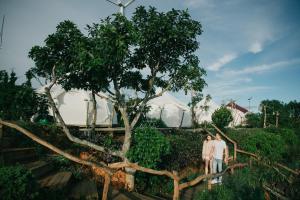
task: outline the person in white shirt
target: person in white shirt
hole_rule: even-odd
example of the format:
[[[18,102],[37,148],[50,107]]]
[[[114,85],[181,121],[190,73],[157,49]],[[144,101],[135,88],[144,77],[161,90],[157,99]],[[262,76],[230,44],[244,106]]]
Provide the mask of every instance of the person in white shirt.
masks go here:
[[[212,160],[213,173],[218,173],[222,172],[222,163],[224,159],[224,161],[227,166],[228,162],[228,149],[226,144],[224,140],[222,140],[220,135],[217,132],[216,137],[216,138],[213,142],[213,162]],[[212,180],[212,184],[219,183],[223,182],[222,181],[222,177],[220,177]]]
[[[209,174],[208,173],[208,169],[209,167],[209,172],[212,173],[212,164],[213,148],[213,143],[212,139],[210,135],[208,135],[206,139],[206,141],[205,139],[203,143],[202,154],[202,158],[205,163],[205,175]]]

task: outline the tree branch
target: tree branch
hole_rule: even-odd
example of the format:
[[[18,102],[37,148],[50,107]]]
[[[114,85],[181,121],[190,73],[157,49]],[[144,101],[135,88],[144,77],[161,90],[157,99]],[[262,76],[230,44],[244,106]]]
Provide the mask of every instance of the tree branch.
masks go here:
[[[266,190],[271,193],[278,198],[284,200],[288,200],[290,199],[282,195],[276,191],[272,190],[268,185],[264,184],[261,186]]]
[[[86,146],[105,153],[122,158],[124,158],[124,156],[122,152],[120,151],[114,151],[107,149],[102,146],[100,146],[86,140],[82,140],[73,136],[70,132],[59,112],[52,97],[50,92],[50,88],[46,87],[45,90],[45,92],[47,96],[51,107],[59,121],[61,126],[62,126],[64,132],[70,141]],[[52,87],[53,85],[51,84],[50,86]]]
[[[17,130],[31,139],[45,147],[61,155],[70,160],[78,163],[81,164],[89,166],[103,169],[106,173],[111,174],[112,174],[111,168],[110,170],[105,163],[101,162],[101,166],[95,163],[89,161],[83,160],[64,151],[58,148],[42,139],[25,129],[16,124],[0,120],[0,124],[2,124],[9,127]]]
[[[53,87],[57,80],[56,73],[55,74],[56,65],[54,65],[52,69],[52,82],[51,80],[49,87],[48,85],[49,90]]]
[[[179,181],[179,177],[178,176],[174,176],[174,174],[168,171],[164,170],[160,171],[161,170],[156,170],[139,166],[137,163],[131,163],[129,161],[123,162],[122,162],[110,164],[107,166],[112,169],[118,169],[127,167],[130,168],[147,173],[158,175],[163,175],[167,176],[171,178]]]
[[[201,181],[205,179],[214,178],[221,176],[227,172],[228,170],[233,169],[238,167],[241,168],[247,166],[247,164],[245,163],[236,163],[238,164],[234,164],[226,168],[223,172],[215,174],[201,175],[194,179],[194,180],[184,183],[183,183],[179,185],[179,189],[181,190],[188,187],[193,186],[197,184]]]

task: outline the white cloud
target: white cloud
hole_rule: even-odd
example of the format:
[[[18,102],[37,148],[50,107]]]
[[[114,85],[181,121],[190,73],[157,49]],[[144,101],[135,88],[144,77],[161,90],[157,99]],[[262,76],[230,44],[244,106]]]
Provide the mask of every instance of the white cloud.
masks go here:
[[[253,53],[258,53],[262,51],[263,49],[262,44],[258,42],[253,43],[250,47],[249,50],[249,51]]]
[[[224,65],[230,62],[236,58],[237,56],[236,54],[232,53],[230,54],[226,54],[220,58],[215,62],[207,67],[207,69],[213,71],[217,71]]]
[[[186,0],[184,3],[189,7],[204,7],[211,6],[213,5],[211,0]]]
[[[300,63],[300,59],[295,59],[293,60],[281,61],[269,64],[265,64],[247,67],[244,68],[240,70],[226,70],[221,74],[216,75],[219,77],[232,77],[237,76],[254,74],[258,74],[269,71],[279,68],[285,67],[290,65]]]

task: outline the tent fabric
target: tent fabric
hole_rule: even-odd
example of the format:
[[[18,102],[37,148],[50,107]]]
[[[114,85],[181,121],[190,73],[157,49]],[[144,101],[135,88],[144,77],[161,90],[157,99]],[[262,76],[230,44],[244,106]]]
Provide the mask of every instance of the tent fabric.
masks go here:
[[[148,102],[147,104],[150,108],[149,112],[145,116],[149,118],[161,119],[169,127],[191,127],[192,123],[191,117],[191,113],[189,107],[184,104],[174,97],[167,92],[166,92],[161,96],[153,99]]]
[[[200,102],[196,104],[195,109],[195,113],[197,122],[200,124],[204,122],[212,122],[212,115],[216,110],[220,108],[221,107],[212,100],[205,102],[205,99],[204,99],[200,101]],[[203,106],[205,106],[205,103],[207,107],[208,105],[208,109],[207,110],[203,109]]]
[[[73,89],[75,90],[65,91],[60,85],[54,85],[50,91],[53,98],[62,117],[67,125],[84,126],[91,125],[93,120],[93,114],[92,95],[91,91],[79,90]],[[113,107],[112,103],[107,99],[105,94],[101,94],[102,98],[96,95],[97,109],[97,116],[96,125],[103,126],[108,126],[113,124],[117,124],[117,116]],[[45,86],[37,90],[38,93],[44,93]],[[51,108],[49,114],[53,114]]]

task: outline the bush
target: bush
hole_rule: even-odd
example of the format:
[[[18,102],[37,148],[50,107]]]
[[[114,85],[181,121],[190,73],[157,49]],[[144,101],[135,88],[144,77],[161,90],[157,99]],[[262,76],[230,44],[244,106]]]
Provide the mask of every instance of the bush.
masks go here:
[[[204,192],[200,192],[197,197],[196,199],[198,200],[215,199],[242,200],[263,200],[264,198],[264,194],[262,189],[261,188],[260,181],[257,176],[256,172],[252,172],[250,169],[246,168],[244,169],[238,170],[232,175],[228,175],[224,176],[224,178],[223,185],[219,186],[214,186],[214,188],[210,191],[205,190]]]
[[[203,136],[202,134],[184,131],[176,131],[169,134],[167,136],[171,144],[171,153],[168,155],[164,157],[165,162],[164,163],[164,168],[166,168],[169,170],[175,170],[179,171],[185,168],[185,167],[194,166],[199,166],[202,161],[201,154],[202,152]]]
[[[210,191],[206,190],[203,191],[198,193],[196,200],[230,200],[235,200],[233,192],[228,188],[222,185],[221,186],[217,186],[215,187],[211,190]]]
[[[24,199],[36,199],[39,195],[38,190],[38,186],[33,176],[29,171],[24,168],[20,166],[11,167],[13,166],[9,167],[1,167],[0,170],[0,193],[1,199],[9,200]]]
[[[263,200],[264,198],[263,190],[261,188],[261,184],[256,172],[252,171],[248,168],[244,168],[246,169],[237,170],[235,173],[224,180],[224,184],[226,187],[231,189],[235,196],[234,200],[235,199],[252,200],[254,200],[252,199],[259,200],[259,199]]]
[[[212,114],[212,120],[215,125],[219,127],[219,128],[224,130],[225,127],[229,125],[229,124],[233,119],[231,112],[226,107],[222,107],[218,109]]]
[[[268,132],[263,129],[252,129],[232,130],[232,129],[227,132],[228,136],[235,140],[238,144],[241,149],[247,151],[257,154],[266,159],[270,161],[278,161],[282,160],[285,149],[284,148],[285,144],[283,139],[277,134]]]
[[[141,127],[137,128],[134,132],[132,146],[129,151],[128,150],[127,156],[131,162],[137,162],[142,166],[150,168],[157,168],[158,166],[161,162],[162,157],[165,156],[170,153],[170,147],[171,149],[170,143],[167,139],[162,133],[155,129],[148,126],[144,126],[146,127]]]
[[[262,120],[261,120],[262,118],[260,113],[247,113],[245,117],[246,117],[246,119],[247,127],[254,128],[258,128],[262,127]]]

